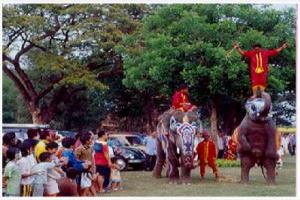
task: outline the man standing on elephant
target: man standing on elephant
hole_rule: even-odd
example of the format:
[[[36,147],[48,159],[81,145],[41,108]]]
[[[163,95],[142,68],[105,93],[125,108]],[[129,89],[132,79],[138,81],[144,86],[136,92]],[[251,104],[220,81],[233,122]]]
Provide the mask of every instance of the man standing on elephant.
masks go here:
[[[264,49],[263,49],[261,44],[258,43],[253,45],[251,50],[247,51],[241,49],[238,43],[234,43],[233,47],[239,52],[242,56],[247,57],[250,59],[250,72],[251,82],[253,94],[254,98],[256,95],[256,91],[257,91],[259,87],[261,91],[264,91],[266,87],[268,68],[268,61],[269,57],[275,56],[284,49],[288,47],[288,43],[285,43],[280,47],[276,49],[270,49],[272,50]]]
[[[172,108],[176,110],[181,110],[182,112],[186,112],[191,110],[196,109],[196,108],[197,107],[190,103],[188,96],[189,92],[188,91],[188,86],[186,84],[182,84],[179,88],[174,94],[172,97]]]
[[[208,132],[206,131],[203,132],[204,141],[198,144],[196,150],[200,164],[200,170],[201,180],[203,180],[205,175],[205,168],[208,163],[209,168],[210,167],[211,167],[215,176],[215,177],[217,181],[219,177],[218,175],[218,171],[216,161],[217,155],[216,150],[216,146],[212,140],[211,140]]]

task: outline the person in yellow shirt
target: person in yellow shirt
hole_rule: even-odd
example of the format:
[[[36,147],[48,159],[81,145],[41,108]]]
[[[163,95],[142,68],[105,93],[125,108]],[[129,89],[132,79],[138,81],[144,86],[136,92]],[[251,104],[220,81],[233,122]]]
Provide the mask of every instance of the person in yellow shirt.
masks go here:
[[[41,153],[46,152],[47,152],[46,147],[46,146],[51,140],[50,134],[48,130],[44,130],[40,132],[40,140],[35,147],[35,152],[34,150],[36,160],[39,162],[39,159],[38,159]]]

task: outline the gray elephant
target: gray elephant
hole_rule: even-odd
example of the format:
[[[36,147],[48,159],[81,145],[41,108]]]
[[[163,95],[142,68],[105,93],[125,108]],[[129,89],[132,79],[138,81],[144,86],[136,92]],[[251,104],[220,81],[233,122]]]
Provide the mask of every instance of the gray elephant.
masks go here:
[[[197,113],[193,111],[184,112],[178,110],[174,111],[168,111],[164,113],[159,117],[159,121],[157,127],[157,158],[155,167],[153,172],[153,176],[157,178],[161,177],[161,172],[166,161],[168,167],[168,171],[169,183],[178,183],[180,182],[188,184],[191,182],[191,171],[193,167],[194,147],[194,139],[196,132],[202,132],[202,126]],[[181,167],[181,174],[179,175],[178,167]]]
[[[266,177],[267,183],[271,184],[275,184],[275,172],[276,162],[278,158],[276,146],[276,129],[275,124],[269,114],[271,107],[271,99],[268,93],[263,92],[258,98],[251,99],[247,101],[246,106],[247,113],[239,127],[240,129],[238,135],[239,150],[241,162],[241,183],[249,183],[249,171],[256,163],[262,167],[262,169],[266,169]]]

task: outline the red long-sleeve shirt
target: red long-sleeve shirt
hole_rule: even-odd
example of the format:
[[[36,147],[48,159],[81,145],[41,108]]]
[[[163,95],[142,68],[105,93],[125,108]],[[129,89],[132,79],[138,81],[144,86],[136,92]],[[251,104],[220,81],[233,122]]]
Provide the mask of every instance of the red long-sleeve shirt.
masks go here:
[[[187,112],[192,106],[192,104],[188,105],[184,105],[190,103],[188,98],[187,94],[186,94],[181,91],[176,91],[172,98],[172,106],[174,109],[178,109],[184,111],[182,112]]]
[[[213,141],[210,140],[206,141],[205,140],[198,144],[198,145],[196,149],[197,154],[200,161],[202,163],[214,162],[217,156],[216,153],[216,147]]]
[[[269,57],[275,56],[279,53],[275,50],[271,50],[263,49],[260,51],[253,50],[245,51],[244,50],[243,56],[248,57],[250,60],[250,74],[252,87],[259,86],[267,87],[266,86],[268,70],[268,61]]]

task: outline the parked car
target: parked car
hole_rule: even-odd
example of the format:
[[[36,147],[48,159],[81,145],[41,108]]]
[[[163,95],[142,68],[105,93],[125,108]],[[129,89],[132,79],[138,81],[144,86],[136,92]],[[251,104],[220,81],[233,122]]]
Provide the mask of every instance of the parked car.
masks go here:
[[[145,153],[145,147],[143,139],[138,135],[133,133],[127,132],[111,132],[113,133],[109,133],[109,138],[115,138],[119,140],[124,146],[128,147],[132,147],[140,149],[144,151]]]
[[[130,167],[134,169],[141,169],[144,165],[146,158],[145,153],[140,149],[134,147],[126,146],[123,142],[118,139],[120,138],[110,137],[109,138],[108,143],[113,149],[116,159],[116,163],[120,166],[121,170],[126,170]]]

